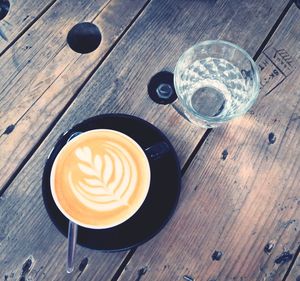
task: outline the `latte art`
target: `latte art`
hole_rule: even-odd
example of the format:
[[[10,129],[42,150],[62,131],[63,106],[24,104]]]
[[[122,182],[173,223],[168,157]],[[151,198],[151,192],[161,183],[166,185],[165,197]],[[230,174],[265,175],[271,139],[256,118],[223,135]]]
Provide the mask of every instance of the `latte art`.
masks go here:
[[[78,166],[82,174],[82,178],[77,184],[73,179],[72,172],[69,173],[69,184],[76,197],[86,206],[98,211],[109,210],[120,207],[120,206],[129,204],[129,200],[135,188],[137,181],[137,168],[133,158],[126,150],[112,142],[107,141],[107,142],[101,144],[103,152],[103,156],[98,154],[94,155],[89,147],[77,148],[75,153],[79,160]]]
[[[147,194],[150,182],[150,168],[146,157],[143,151],[132,139],[121,133],[110,130],[94,130],[82,134],[71,140],[61,151],[55,161],[51,174],[51,188],[54,199],[57,205],[68,218],[81,225],[92,228],[106,228],[120,223],[126,220],[136,212],[143,202]]]

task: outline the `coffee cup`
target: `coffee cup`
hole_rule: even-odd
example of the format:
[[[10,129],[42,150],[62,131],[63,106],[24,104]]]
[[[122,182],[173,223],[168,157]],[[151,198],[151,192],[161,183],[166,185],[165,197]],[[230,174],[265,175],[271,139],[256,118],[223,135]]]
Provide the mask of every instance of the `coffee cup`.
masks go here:
[[[133,216],[139,209],[143,203],[146,197],[150,186],[151,174],[149,162],[148,158],[156,159],[167,149],[163,142],[143,150],[137,142],[130,137],[118,131],[107,129],[96,129],[78,134],[75,138],[70,139],[57,155],[52,166],[50,178],[50,184],[52,196],[56,205],[65,217],[80,226],[91,229],[104,229],[116,226],[124,222]]]

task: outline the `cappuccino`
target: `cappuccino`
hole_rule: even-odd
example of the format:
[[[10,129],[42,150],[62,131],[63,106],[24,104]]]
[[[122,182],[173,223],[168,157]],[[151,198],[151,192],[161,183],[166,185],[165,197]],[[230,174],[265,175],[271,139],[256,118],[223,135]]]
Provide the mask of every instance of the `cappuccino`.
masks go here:
[[[57,206],[66,217],[77,224],[88,228],[97,229],[102,229],[112,227],[122,223],[131,217],[140,207],[144,201],[148,192],[150,181],[150,168],[146,155],[139,145],[132,139],[126,135],[117,131],[105,129],[100,129],[82,133],[68,142],[62,149],[57,156],[52,167],[51,174],[51,189],[52,195]]]

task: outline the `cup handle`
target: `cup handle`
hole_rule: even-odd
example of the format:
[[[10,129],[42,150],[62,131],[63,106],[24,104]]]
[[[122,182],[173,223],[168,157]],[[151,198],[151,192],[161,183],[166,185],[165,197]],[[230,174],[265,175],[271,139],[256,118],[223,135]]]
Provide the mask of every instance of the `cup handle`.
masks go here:
[[[166,154],[170,151],[170,147],[166,142],[162,141],[162,142],[157,143],[145,149],[144,150],[144,151],[148,158],[149,158],[152,160],[158,160],[160,159]]]

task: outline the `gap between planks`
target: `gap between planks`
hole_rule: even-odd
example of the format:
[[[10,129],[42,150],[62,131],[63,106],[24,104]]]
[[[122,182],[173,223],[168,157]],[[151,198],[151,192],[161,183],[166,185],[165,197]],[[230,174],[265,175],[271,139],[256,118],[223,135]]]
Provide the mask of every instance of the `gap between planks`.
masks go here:
[[[263,51],[280,24],[295,1],[291,0],[286,6],[278,18],[268,34],[265,39],[262,43],[253,57],[254,61],[256,61]],[[206,130],[204,134],[195,148],[184,165],[181,172],[181,177],[185,174],[188,168],[196,155],[199,151],[206,140],[213,131],[211,128]],[[112,281],[117,281],[125,268],[136,251],[137,248],[131,249],[111,280]],[[294,265],[300,252],[300,246],[299,246],[287,271],[282,281],[286,281],[288,276]]]
[[[68,102],[59,114],[55,118],[50,124],[46,130],[38,141],[29,152],[24,159],[16,169],[0,191],[0,197],[3,195],[15,178],[23,168],[38,148],[43,142],[48,135],[54,127],[57,122],[58,122],[65,112],[74,101],[80,92],[92,77],[97,70],[102,64],[112,51],[118,43],[123,37],[141,14],[151,1],[152,0],[148,0],[134,17],[132,20],[108,50],[103,57],[90,73]],[[103,11],[104,8],[100,10]],[[29,108],[26,112],[30,109]],[[18,121],[22,118],[21,117]]]
[[[297,251],[296,251],[292,260],[284,276],[282,281],[286,281],[289,279],[287,279],[289,276],[292,270],[293,270],[298,257],[300,256],[300,246],[299,244]]]
[[[116,41],[109,49],[97,66],[92,70],[90,74],[77,91],[61,112],[50,125],[46,131],[21,164],[17,169],[17,171],[13,174],[11,178],[0,193],[0,197],[3,194],[14,178],[21,171],[23,167],[44,140],[68,107],[73,103],[79,93],[96,71],[129,29],[150,2],[152,0],[148,0],[142,8],[137,14],[129,25],[125,29]],[[254,56],[255,60],[261,53],[287,12],[292,5],[294,1],[290,1],[274,25],[264,41]],[[184,174],[188,168],[194,157],[200,149],[202,145],[213,130],[209,129],[205,133],[185,164],[182,170],[182,174]],[[126,257],[123,262],[121,266],[123,266],[123,270],[133,255],[136,250],[131,250]],[[35,23],[42,14],[41,13],[36,20],[29,25],[27,29],[22,31],[19,36],[12,42],[8,48],[18,40],[22,35],[24,33]],[[118,280],[119,277],[122,271],[121,270],[119,276],[114,276],[112,280]],[[54,4],[56,0],[47,7],[50,8]],[[292,267],[292,263],[289,269],[288,268],[287,275]],[[297,256],[295,255],[293,262],[294,263]],[[0,55],[1,56],[6,50],[6,48]],[[286,280],[286,274],[283,280]],[[298,248],[297,254],[299,254],[299,250]],[[120,271],[118,270],[116,274]],[[46,10],[43,11],[46,12]]]
[[[290,0],[290,1],[283,10],[282,12],[273,26],[270,31],[261,45],[258,50],[253,57],[253,58],[256,62],[257,59],[260,55],[267,45],[269,41],[275,32],[285,16],[293,4],[294,2],[294,0]]]
[[[54,3],[58,0],[52,0],[37,16],[22,30],[20,32],[0,53],[0,59],[1,57],[9,49],[25,34],[36,22],[48,11],[50,7],[54,5]]]
[[[100,66],[101,65],[109,53],[107,53],[107,55],[105,54],[102,59],[96,66],[91,72],[74,94],[74,100],[78,94],[95,72]],[[23,118],[38,101],[42,98],[43,94],[37,98],[32,104],[20,117],[15,123],[14,126],[16,126],[19,122],[19,121],[23,119]],[[93,18],[91,21],[93,23],[96,19],[110,3],[113,0],[110,0],[105,3],[105,4],[100,10]],[[60,75],[59,74],[53,82],[53,83],[48,86],[51,87],[51,85],[55,83],[64,71],[62,71]],[[118,40],[118,38],[112,46],[108,50],[108,52],[111,52]],[[60,49],[57,53],[58,53],[68,44],[66,43],[63,45],[62,45]],[[67,108],[65,108],[62,110],[62,114],[64,113]],[[0,136],[1,138],[5,133],[4,131]],[[69,67],[69,63],[65,68],[65,69]],[[123,36],[123,34],[119,35],[122,36]],[[73,101],[72,99],[69,101]],[[69,104],[65,105],[68,106],[68,105]],[[58,0],[54,0],[56,1]],[[1,191],[0,193],[1,195]]]

